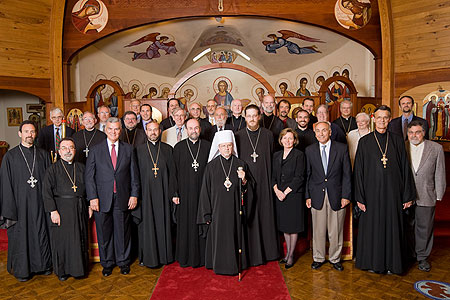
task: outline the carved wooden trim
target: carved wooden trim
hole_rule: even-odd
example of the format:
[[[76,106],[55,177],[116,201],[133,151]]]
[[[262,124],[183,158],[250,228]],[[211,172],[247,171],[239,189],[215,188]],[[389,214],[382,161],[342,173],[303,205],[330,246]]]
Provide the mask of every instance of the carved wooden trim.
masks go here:
[[[205,65],[193,70],[186,74],[180,79],[176,82],[169,93],[169,98],[173,98],[180,87],[187,81],[191,78],[201,73],[209,70],[218,69],[231,69],[235,70],[240,71],[249,75],[257,80],[267,89],[269,94],[275,97],[275,91],[269,83],[260,75],[254,71],[248,68],[241,65],[234,64],[228,63],[215,63],[213,64]]]
[[[0,89],[15,90],[25,92],[34,95],[38,97],[46,102],[51,102],[50,89],[50,79],[32,78],[19,77],[5,76],[0,76]]]
[[[86,96],[87,105],[88,109],[92,111],[96,114],[98,112],[94,112],[94,102],[95,92],[98,87],[103,84],[108,85],[114,88],[114,90],[117,94],[118,102],[118,114],[119,116],[123,114],[123,108],[124,92],[122,88],[116,82],[109,80],[105,80],[101,79],[103,80],[99,80],[92,85],[89,90]]]
[[[322,84],[318,92],[320,104],[325,104],[325,99],[326,99],[325,95],[327,91],[329,86],[333,83],[337,81],[344,82],[348,88],[350,93],[350,100],[355,104],[357,103],[357,92],[356,88],[351,80],[346,77],[342,76],[332,76],[325,80]],[[352,105],[352,115],[356,115],[358,113],[358,109],[357,105]]]

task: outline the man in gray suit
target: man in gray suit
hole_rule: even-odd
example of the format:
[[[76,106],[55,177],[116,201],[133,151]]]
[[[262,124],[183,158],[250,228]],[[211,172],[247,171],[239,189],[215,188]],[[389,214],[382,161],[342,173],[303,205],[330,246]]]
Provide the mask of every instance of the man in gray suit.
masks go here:
[[[441,201],[446,188],[445,160],[443,149],[440,144],[425,139],[425,129],[423,124],[419,121],[414,120],[409,123],[407,128],[408,140],[406,144],[407,151],[410,159],[410,163],[414,176],[417,193],[415,212],[414,232],[415,240],[415,250],[417,258],[419,270],[428,272],[431,268],[430,264],[427,260],[431,252],[433,244],[433,225],[434,221],[436,200]]]

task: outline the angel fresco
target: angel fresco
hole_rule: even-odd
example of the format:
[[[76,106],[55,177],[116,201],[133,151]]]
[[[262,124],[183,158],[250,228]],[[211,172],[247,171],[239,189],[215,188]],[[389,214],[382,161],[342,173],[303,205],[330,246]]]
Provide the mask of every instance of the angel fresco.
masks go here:
[[[146,42],[152,42],[148,47],[145,52],[141,52],[131,51],[128,53],[133,53],[132,61],[135,61],[137,59],[148,59],[159,58],[161,55],[159,50],[164,50],[166,55],[173,54],[177,53],[177,49],[176,49],[174,41],[167,42],[170,38],[167,36],[160,36],[160,33],[156,32],[147,35],[123,47],[131,47],[139,45]]]
[[[310,42],[321,43],[325,43],[325,42],[315,38],[310,37],[288,30],[281,30],[277,32],[281,34],[281,38],[275,34],[270,34],[266,36],[274,40],[270,41],[263,41],[262,43],[266,46],[265,50],[269,53],[278,53],[275,51],[283,47],[287,47],[289,53],[292,54],[298,54],[298,55],[302,54],[321,53],[315,45],[305,47],[301,47],[297,44],[293,42],[288,40],[288,39],[292,38],[296,38],[302,40]]]

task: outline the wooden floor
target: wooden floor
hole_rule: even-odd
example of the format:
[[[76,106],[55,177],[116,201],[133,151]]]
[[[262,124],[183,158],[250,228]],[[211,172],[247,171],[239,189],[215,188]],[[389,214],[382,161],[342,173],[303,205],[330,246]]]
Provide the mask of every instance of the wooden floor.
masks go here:
[[[344,262],[344,272],[335,271],[330,264],[326,264],[318,270],[311,270],[311,252],[307,252],[299,258],[294,267],[288,270],[281,266],[282,271],[291,296],[293,300],[318,299],[427,299],[414,290],[413,283],[419,280],[428,279],[450,282],[450,239],[436,241],[431,258],[432,270],[428,273],[417,270],[417,263],[405,276],[389,275],[380,275],[362,271],[355,268],[353,262]],[[151,269],[133,264],[129,275],[119,275],[119,269],[115,268],[113,274],[106,278],[102,277],[101,272],[102,268],[98,263],[93,265],[88,278],[84,279],[69,278],[66,282],[60,282],[55,275],[43,276],[36,276],[28,282],[20,283],[6,271],[6,251],[1,251],[0,256],[0,299],[4,300],[15,299],[25,300],[30,299],[36,300],[65,299],[77,300],[86,299],[149,299],[162,269]]]

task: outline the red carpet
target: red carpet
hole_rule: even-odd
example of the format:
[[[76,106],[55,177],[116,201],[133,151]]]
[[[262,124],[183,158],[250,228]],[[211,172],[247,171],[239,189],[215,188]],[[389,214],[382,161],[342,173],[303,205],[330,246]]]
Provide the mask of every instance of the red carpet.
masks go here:
[[[8,242],[6,229],[0,229],[0,251],[6,251],[8,247]]]
[[[229,276],[217,275],[211,270],[204,268],[181,268],[178,263],[165,266],[158,281],[151,298],[152,300],[181,299],[194,299],[201,300],[206,299],[210,300],[231,299],[260,299],[283,300],[291,299],[279,266],[277,262],[271,262],[263,266],[253,267],[244,271],[242,280],[239,283],[237,276]]]

